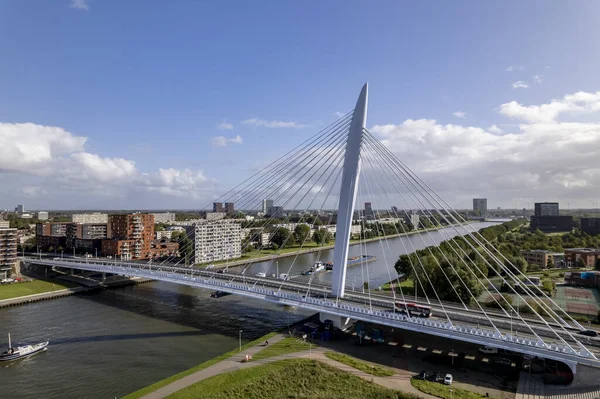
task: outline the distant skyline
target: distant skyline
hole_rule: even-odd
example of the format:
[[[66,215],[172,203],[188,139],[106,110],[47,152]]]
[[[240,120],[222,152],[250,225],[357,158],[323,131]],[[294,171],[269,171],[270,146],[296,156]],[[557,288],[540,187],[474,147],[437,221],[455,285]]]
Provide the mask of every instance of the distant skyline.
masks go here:
[[[170,3],[109,2],[93,0],[58,0],[50,2],[10,0],[0,3],[0,42],[4,61],[0,65],[0,165],[0,209],[12,210],[20,202],[28,209],[201,209],[251,174],[352,109],[362,85],[368,80],[371,89],[367,128],[455,208],[470,209],[474,197],[488,198],[488,208],[533,208],[533,202],[558,201],[562,209],[596,208],[600,175],[600,49],[599,2],[515,1],[433,3],[334,1],[322,3],[256,1],[202,2],[183,0]]]

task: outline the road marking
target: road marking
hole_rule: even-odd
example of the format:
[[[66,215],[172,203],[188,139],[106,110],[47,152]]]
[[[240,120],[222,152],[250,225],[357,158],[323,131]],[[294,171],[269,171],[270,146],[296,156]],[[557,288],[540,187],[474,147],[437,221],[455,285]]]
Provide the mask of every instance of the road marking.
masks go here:
[[[392,346],[396,346],[399,344],[396,342],[391,341],[387,344],[389,345]]]
[[[417,350],[422,351],[427,351],[427,348],[425,347],[418,347]]]
[[[401,347],[408,349],[412,348],[412,345],[408,344],[405,344]]]
[[[442,352],[441,350],[435,349],[431,351],[436,354],[441,354]]]
[[[463,358],[470,360],[475,360],[475,356],[469,355],[467,355]]]
[[[484,362],[489,363],[489,359],[487,358],[482,358],[482,362]]]

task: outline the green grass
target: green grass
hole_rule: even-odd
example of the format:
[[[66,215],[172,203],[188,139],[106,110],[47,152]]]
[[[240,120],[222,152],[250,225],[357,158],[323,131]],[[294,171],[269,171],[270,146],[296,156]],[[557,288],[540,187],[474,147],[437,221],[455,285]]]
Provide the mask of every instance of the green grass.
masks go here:
[[[0,300],[36,294],[55,291],[73,287],[75,285],[65,282],[51,282],[40,280],[33,280],[35,281],[0,285]]]
[[[168,399],[259,399],[282,398],[338,398],[353,399],[374,398],[417,399],[416,396],[385,388],[313,360],[305,359],[289,359],[218,375],[199,382],[169,396]]]
[[[350,356],[343,354],[335,352],[325,352],[325,356],[333,360],[337,361],[346,365],[375,376],[381,377],[390,376],[394,375],[394,371],[390,369],[381,366],[366,362]]]
[[[240,352],[239,348],[238,348],[219,356],[186,370],[162,380],[129,394],[121,399],[135,399],[140,398],[169,384],[196,372],[209,367]],[[278,334],[276,332],[272,332],[242,346],[242,351],[258,344]]]
[[[456,398],[465,399],[478,399],[486,397],[474,392],[454,387],[450,385],[445,385],[441,383],[422,380],[414,377],[411,380],[411,385],[422,392],[441,398],[446,399]],[[449,390],[452,389],[452,394]]]
[[[405,295],[414,295],[414,281],[411,279],[406,279],[400,283],[400,288],[396,288],[396,293],[399,294],[401,293]],[[394,280],[393,282],[389,282],[381,286],[383,291],[391,292],[392,290],[392,283],[395,284],[398,282]]]
[[[312,345],[312,349],[318,346],[317,345],[302,341],[301,339],[291,337],[287,337],[282,340],[276,343],[268,345],[265,348],[253,355],[253,360],[258,360],[300,351],[309,350]]]

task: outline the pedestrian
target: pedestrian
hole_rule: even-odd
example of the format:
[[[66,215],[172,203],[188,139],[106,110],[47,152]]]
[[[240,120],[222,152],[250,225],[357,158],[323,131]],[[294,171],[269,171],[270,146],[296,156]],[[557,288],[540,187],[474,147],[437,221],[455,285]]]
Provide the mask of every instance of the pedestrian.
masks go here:
[[[268,344],[268,340],[265,341],[265,346],[268,346],[269,342]]]

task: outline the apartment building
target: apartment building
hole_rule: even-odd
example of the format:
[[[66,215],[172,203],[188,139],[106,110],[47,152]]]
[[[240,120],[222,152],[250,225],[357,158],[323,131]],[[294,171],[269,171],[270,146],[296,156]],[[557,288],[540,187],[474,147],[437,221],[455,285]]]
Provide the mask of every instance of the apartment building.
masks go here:
[[[108,214],[100,213],[88,213],[84,214],[72,214],[72,222],[74,223],[89,224],[93,224],[108,223]]]
[[[187,234],[194,244],[194,263],[204,263],[237,258],[241,257],[241,224],[230,220],[221,220],[219,221],[205,221],[199,222],[194,225],[186,227]]]
[[[583,261],[584,265],[588,267],[594,267],[595,265],[596,259],[600,257],[600,249],[586,248],[572,248],[564,250],[565,256],[565,261],[568,267],[575,267],[580,259]]]
[[[11,273],[11,271],[17,260],[17,228],[0,228],[0,279],[8,278]]]
[[[10,222],[8,221],[0,220],[0,229],[9,228],[10,228]]]
[[[554,264],[554,253],[550,251],[544,250],[520,250],[520,256],[522,256],[528,264],[536,266],[540,268],[546,268],[550,259],[550,264]]]
[[[49,219],[49,213],[46,211],[38,211],[37,214],[37,218],[38,220],[42,220],[44,221]]]
[[[154,217],[154,222],[157,223],[170,223],[175,222],[175,213],[169,212],[165,212],[163,213],[153,213]]]
[[[119,257],[125,260],[147,259],[153,257],[151,249],[152,240],[154,239],[154,214],[147,214],[136,213],[132,214],[111,215],[108,221],[110,232],[109,239],[102,240],[102,254],[105,256],[112,256]]]
[[[46,249],[50,247],[58,248],[57,247],[66,245],[66,233],[69,223],[59,222],[45,222],[36,224],[36,245],[41,249]]]
[[[85,251],[90,253],[99,251],[102,255],[102,240],[110,237],[111,233],[110,225],[107,223],[91,223],[87,224],[75,223],[68,223],[66,231],[66,248],[74,248],[81,252]]]

